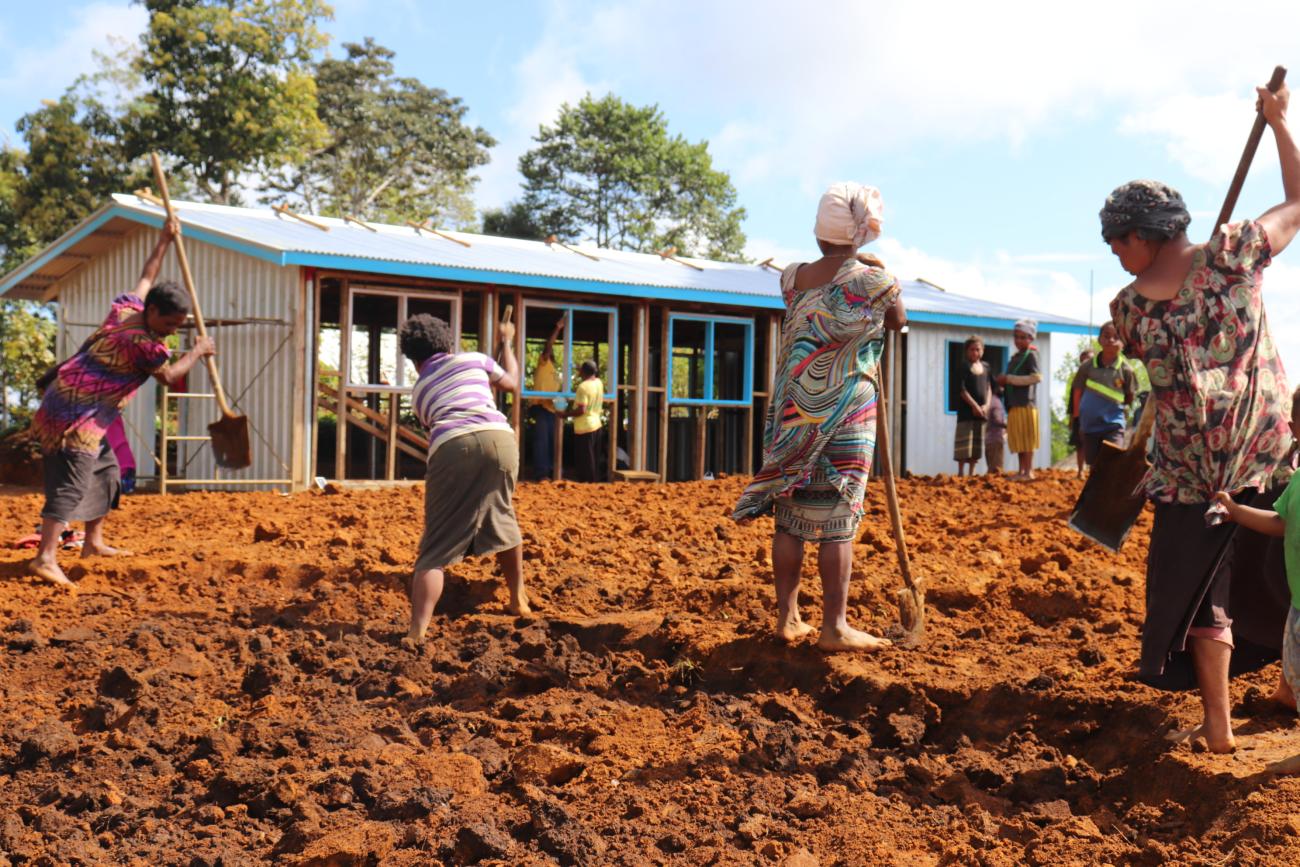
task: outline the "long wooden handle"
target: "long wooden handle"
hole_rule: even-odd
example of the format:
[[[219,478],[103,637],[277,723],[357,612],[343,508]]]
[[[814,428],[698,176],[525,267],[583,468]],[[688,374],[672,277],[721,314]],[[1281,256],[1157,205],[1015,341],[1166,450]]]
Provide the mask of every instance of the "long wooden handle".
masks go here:
[[[1262,111],[1258,111],[1254,124],[1225,199],[1223,206],[1213,227],[1211,235],[1230,219],[1254,156],[1262,138],[1267,123]],[[1279,90],[1284,82],[1287,70],[1281,66],[1276,66],[1267,87],[1270,92],[1275,93]]]
[[[178,234],[173,238],[185,286],[189,294],[197,332],[201,338],[207,338],[207,333],[182,237]],[[151,158],[155,181],[169,221],[175,219],[175,213],[170,200],[165,176],[158,155],[153,153]],[[217,368],[214,356],[209,355],[204,358],[213,385],[215,397],[221,412],[224,416],[234,415],[228,405]]]
[[[910,564],[899,505],[890,449],[887,403],[887,397],[883,375],[877,375],[877,447],[881,464],[887,502],[900,570],[906,587],[910,590],[917,590],[910,568]]]

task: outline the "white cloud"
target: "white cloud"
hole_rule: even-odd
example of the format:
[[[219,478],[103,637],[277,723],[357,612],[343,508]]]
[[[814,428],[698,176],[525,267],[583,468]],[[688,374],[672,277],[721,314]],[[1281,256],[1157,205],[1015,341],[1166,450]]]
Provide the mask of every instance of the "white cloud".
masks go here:
[[[127,2],[110,2],[100,0],[76,8],[64,16],[70,23],[58,33],[55,43],[28,44],[8,54],[7,62],[0,66],[0,93],[22,98],[34,104],[41,98],[57,98],[78,76],[95,71],[97,67],[94,52],[110,50],[112,39],[134,40],[145,28],[149,16],[143,6]]]

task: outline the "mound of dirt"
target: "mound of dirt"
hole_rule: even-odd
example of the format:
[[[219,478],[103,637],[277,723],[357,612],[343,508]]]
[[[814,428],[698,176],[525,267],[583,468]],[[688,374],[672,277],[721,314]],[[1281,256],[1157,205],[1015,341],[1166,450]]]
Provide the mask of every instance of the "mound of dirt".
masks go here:
[[[1133,680],[1149,517],[1117,557],[1091,545],[1063,525],[1079,483],[1052,473],[1031,485],[986,479],[917,478],[900,482],[907,528],[931,601],[925,645],[855,658],[773,641],[769,521],[739,527],[728,518],[744,479],[662,486],[547,483],[520,486],[518,503],[535,618],[510,617],[490,558],[453,566],[424,651],[403,650],[408,572],[420,531],[422,489],[132,497],[111,518],[111,539],[137,552],[132,558],[64,561],[82,591],[73,597],[24,578],[21,551],[0,556],[0,863],[315,864],[1027,864],[1300,863],[1300,781],[1260,776],[1265,761],[1300,751],[1291,718],[1265,714],[1238,720],[1242,750],[1226,758],[1169,746],[1163,734],[1198,718],[1196,696],[1154,692]],[[880,634],[895,628],[897,572],[881,491],[873,484],[855,561],[850,620]],[[0,533],[24,534],[41,506],[31,495],[0,497]],[[1238,705],[1258,708],[1277,666],[1233,683]],[[816,624],[822,599],[810,550],[802,596],[805,617]]]
[[[0,484],[9,484],[19,486],[35,486],[43,483],[43,462],[39,448],[27,435],[25,430],[0,439]]]

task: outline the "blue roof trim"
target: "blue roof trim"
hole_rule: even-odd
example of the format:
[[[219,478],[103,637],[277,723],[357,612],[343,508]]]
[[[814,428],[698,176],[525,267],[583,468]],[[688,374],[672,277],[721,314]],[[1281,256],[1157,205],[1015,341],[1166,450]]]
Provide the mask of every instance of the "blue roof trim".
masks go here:
[[[183,237],[202,241],[212,245],[249,255],[260,260],[281,266],[286,265],[284,253],[252,244],[187,223],[183,229]],[[121,209],[117,215],[154,228],[161,228],[164,221],[160,216],[138,212],[128,209]]]
[[[0,286],[0,294],[6,292],[18,283],[57,257],[66,249],[84,238],[112,218],[117,207],[111,207],[102,214],[93,218],[86,224],[59,242],[12,273]]]
[[[1012,331],[1016,320],[907,310],[908,321],[920,323],[951,325],[976,328],[991,328]],[[1066,323],[1040,322],[1038,327],[1040,331],[1052,333],[1058,332],[1091,335],[1094,329],[1086,325],[1077,325]]]
[[[782,310],[784,305],[779,298],[735,293],[617,283],[418,263],[411,263],[314,253],[287,252],[284,264],[319,268],[420,277],[465,282],[495,284],[527,288],[539,288],[617,296],[630,299],[642,298]],[[639,289],[645,295],[637,295]]]

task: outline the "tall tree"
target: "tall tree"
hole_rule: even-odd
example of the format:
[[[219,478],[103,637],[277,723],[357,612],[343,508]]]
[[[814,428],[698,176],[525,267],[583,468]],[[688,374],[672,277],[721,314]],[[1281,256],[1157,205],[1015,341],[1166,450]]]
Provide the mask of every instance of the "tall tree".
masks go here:
[[[499,209],[489,209],[482,214],[482,230],[484,234],[528,240],[543,240],[549,235],[537,221],[531,209],[523,201],[513,201]]]
[[[240,174],[293,161],[320,144],[325,131],[316,113],[316,86],[309,66],[313,52],[326,43],[316,24],[332,15],[332,9],[321,0],[142,0],[149,13],[149,25],[142,37],[143,50],[136,61],[146,89],[133,114],[131,150],[135,156],[153,150],[169,154],[209,200],[226,205],[236,200]]]
[[[381,220],[432,219],[435,223],[462,226],[474,220],[474,209],[469,195],[476,180],[473,170],[489,161],[489,150],[496,142],[485,130],[465,124],[466,107],[461,100],[412,78],[396,77],[392,60],[395,53],[367,38],[361,43],[345,43],[346,58],[325,58],[315,68],[319,118],[328,132],[324,145],[312,151],[302,163],[277,172],[266,182],[271,201],[299,197],[316,213],[357,216]]]
[[[534,223],[566,240],[590,240],[599,246],[650,252],[674,245],[682,255],[700,255],[727,260],[740,260],[745,239],[740,224],[746,212],[736,205],[736,193],[727,174],[713,168],[706,141],[693,144],[669,133],[667,123],[657,106],[634,107],[611,94],[597,100],[589,94],[575,106],[564,105],[554,126],[542,126],[535,140],[537,145],[520,158],[519,169],[525,180],[523,204],[533,215]]]

